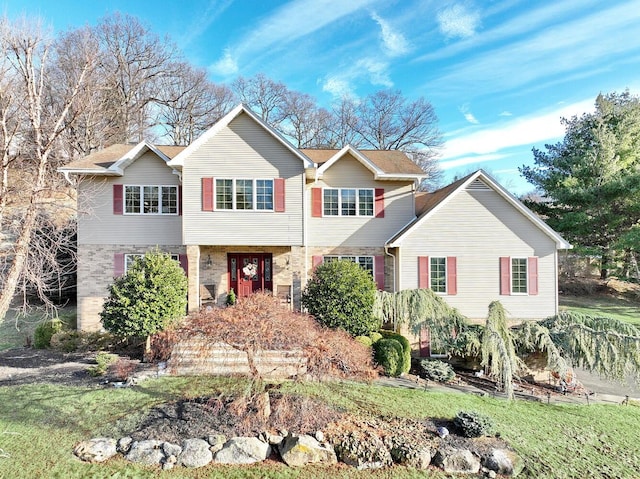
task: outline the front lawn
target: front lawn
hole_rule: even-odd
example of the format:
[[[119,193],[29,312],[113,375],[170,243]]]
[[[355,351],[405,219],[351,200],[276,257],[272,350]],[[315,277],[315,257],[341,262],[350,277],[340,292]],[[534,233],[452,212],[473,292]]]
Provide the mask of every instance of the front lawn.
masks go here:
[[[605,295],[579,296],[567,296],[561,295],[559,299],[560,307],[560,311],[572,311],[598,317],[607,317],[633,324],[640,325],[640,303]]]
[[[307,478],[324,477],[385,478],[450,477],[431,469],[428,474],[400,467],[375,472],[360,471],[347,467],[293,469],[272,461],[258,466],[244,467],[209,466],[194,471],[180,468],[164,472],[131,464],[120,459],[94,465],[79,462],[72,455],[73,446],[80,440],[102,435],[116,436],[134,428],[136,423],[148,409],[160,403],[186,397],[193,398],[234,390],[241,393],[247,387],[246,382],[221,378],[164,378],[145,382],[132,389],[93,389],[41,384],[0,387],[0,478],[97,478],[104,477],[133,478],[159,477],[176,478]],[[414,418],[428,417],[452,419],[459,410],[476,410],[493,418],[502,437],[525,458],[527,469],[521,477],[533,478],[634,477],[640,469],[640,454],[634,440],[640,427],[640,407],[633,404],[629,406],[563,406],[521,401],[508,403],[502,400],[466,394],[448,394],[428,391],[400,389],[353,383],[302,383],[289,382],[281,384],[280,391],[312,396],[340,406],[351,413]]]

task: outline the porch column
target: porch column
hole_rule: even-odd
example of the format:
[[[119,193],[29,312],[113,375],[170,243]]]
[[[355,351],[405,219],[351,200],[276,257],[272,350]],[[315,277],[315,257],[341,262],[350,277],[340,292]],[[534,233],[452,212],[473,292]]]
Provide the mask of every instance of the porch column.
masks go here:
[[[200,270],[199,266],[200,260],[200,247],[197,245],[187,245],[186,249],[188,264],[188,311],[190,312],[198,310],[200,305],[200,295],[199,286],[200,282],[199,278]]]

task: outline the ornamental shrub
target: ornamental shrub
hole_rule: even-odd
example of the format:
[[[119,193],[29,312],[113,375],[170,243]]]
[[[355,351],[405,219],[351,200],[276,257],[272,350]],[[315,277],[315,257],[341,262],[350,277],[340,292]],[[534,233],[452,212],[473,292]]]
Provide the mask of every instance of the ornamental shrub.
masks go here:
[[[420,362],[420,376],[433,381],[442,382],[446,382],[450,381],[455,377],[455,373],[452,367],[447,363],[438,360],[422,359]]]
[[[378,332],[374,332],[376,331],[373,332],[369,334],[369,338],[371,339],[372,344],[377,342],[378,341],[384,337]]]
[[[109,294],[101,313],[102,324],[106,330],[117,336],[124,338],[144,338],[161,331],[185,315],[187,303],[187,279],[178,262],[172,259],[169,254],[163,253],[156,249],[135,260],[125,275],[115,280],[109,288]]]
[[[402,374],[403,358],[403,349],[401,344],[395,339],[381,339],[373,344],[374,352],[374,359],[376,363],[382,367],[385,375],[392,377],[397,377]]]
[[[42,349],[50,347],[51,339],[54,334],[62,331],[63,327],[62,321],[58,319],[52,319],[41,322],[36,328],[34,332],[34,347],[38,349]]]
[[[405,373],[409,372],[411,365],[411,346],[409,340],[401,334],[392,331],[386,330],[380,330],[381,336],[386,339],[394,339],[400,343],[402,347],[403,351],[402,362],[402,372]]]
[[[454,420],[454,424],[460,431],[464,437],[479,437],[488,435],[492,432],[493,426],[492,420],[488,417],[476,411],[459,411]]]
[[[358,264],[347,260],[337,260],[323,263],[317,266],[311,279],[302,293],[302,304],[319,323],[327,327],[335,329],[343,329],[353,336],[367,335],[380,327],[379,322],[373,315],[373,310],[376,291],[376,285],[370,273],[361,268]]]
[[[354,338],[356,339],[355,340],[364,345],[368,347],[371,347],[373,343],[370,337],[368,336],[358,336]]]

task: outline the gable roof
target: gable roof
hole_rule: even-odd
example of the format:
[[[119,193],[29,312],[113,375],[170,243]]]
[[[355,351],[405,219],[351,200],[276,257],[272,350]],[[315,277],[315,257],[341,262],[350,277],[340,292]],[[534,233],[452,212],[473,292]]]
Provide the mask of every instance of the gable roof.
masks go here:
[[[421,196],[417,203],[420,215],[387,241],[386,246],[393,247],[400,246],[405,238],[460,192],[466,189],[491,189],[496,192],[554,241],[558,249],[568,249],[573,248],[570,244],[522,203],[498,183],[489,175],[481,169],[439,190]]]
[[[141,156],[148,151],[152,151],[160,158],[167,163],[176,155],[186,147],[179,146],[172,146],[164,145],[156,146],[144,141],[136,145],[128,144],[115,144],[61,167],[57,171],[64,173],[66,176],[70,174],[86,174],[104,176],[122,176],[126,168]]]
[[[359,150],[351,145],[348,145],[340,150],[334,149],[301,149],[303,153],[319,165],[316,177],[321,178],[325,171],[338,161],[347,155],[354,157],[373,174],[376,180],[419,180],[427,177],[427,174],[402,151],[394,150]]]
[[[247,115],[259,125],[277,141],[290,151],[303,162],[305,168],[317,166],[298,149],[293,146],[288,140],[258,116],[250,109],[241,103],[216,123],[170,161],[169,166],[180,168],[184,165],[184,161],[196,150],[202,145],[217,135],[220,131],[226,127],[236,118],[243,113]]]

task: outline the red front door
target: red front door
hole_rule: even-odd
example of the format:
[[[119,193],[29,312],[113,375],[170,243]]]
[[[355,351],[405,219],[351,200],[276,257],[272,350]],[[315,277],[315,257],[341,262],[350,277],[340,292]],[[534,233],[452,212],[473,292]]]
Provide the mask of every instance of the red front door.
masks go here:
[[[234,289],[238,297],[245,297],[256,291],[265,290],[273,291],[272,274],[272,254],[257,253],[255,254],[228,254],[228,270],[230,287]]]

